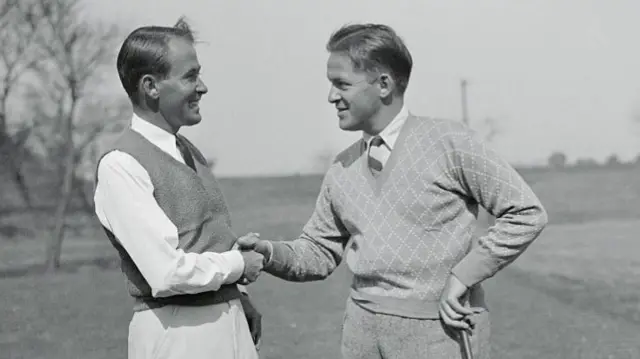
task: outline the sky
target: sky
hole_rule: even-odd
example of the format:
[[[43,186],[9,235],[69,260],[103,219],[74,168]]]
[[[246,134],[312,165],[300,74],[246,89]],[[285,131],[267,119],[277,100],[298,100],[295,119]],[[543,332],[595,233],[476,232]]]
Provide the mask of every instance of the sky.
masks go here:
[[[467,95],[471,126],[480,130],[485,118],[496,120],[500,131],[490,144],[512,164],[541,164],[555,151],[563,151],[570,161],[587,157],[602,161],[613,153],[625,160],[633,159],[640,151],[640,123],[632,123],[633,114],[640,114],[640,20],[640,0],[494,0],[474,1],[452,0],[397,0],[393,1],[361,0],[338,1],[250,0],[134,0],[83,0],[88,17],[110,23],[118,23],[127,33],[142,25],[173,25],[181,14],[187,17],[202,42],[197,47],[203,80],[210,90],[201,102],[202,124],[182,130],[207,156],[217,158],[215,173],[221,176],[280,175],[310,172],[317,168],[319,155],[337,153],[360,137],[359,133],[340,131],[334,107],[326,101],[330,83],[326,78],[326,43],[331,33],[345,23],[373,22],[391,25],[405,41],[412,54],[414,65],[406,97],[406,105],[413,114],[461,120],[460,79],[468,79]],[[117,82],[114,64],[114,93],[123,93]]]

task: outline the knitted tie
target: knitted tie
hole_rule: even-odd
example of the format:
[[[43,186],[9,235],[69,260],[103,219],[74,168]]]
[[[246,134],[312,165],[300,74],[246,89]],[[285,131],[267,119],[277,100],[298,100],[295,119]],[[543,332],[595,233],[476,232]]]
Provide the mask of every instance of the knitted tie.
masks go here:
[[[188,166],[195,171],[196,171],[195,164],[192,155],[190,151],[183,141],[177,135],[176,137],[176,143],[177,147],[180,152],[181,153],[186,165]]]
[[[380,136],[376,136],[371,140],[368,152],[368,162],[370,170],[374,177],[377,177],[382,170],[383,166],[382,162],[377,158],[375,156],[370,150],[374,147],[378,147],[384,144],[384,140]]]

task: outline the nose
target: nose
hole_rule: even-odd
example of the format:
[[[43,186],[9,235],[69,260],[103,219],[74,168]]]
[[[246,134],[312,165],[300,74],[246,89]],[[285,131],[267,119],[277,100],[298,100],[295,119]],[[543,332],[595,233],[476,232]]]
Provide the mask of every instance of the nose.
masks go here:
[[[335,103],[339,101],[340,99],[339,91],[337,90],[335,86],[332,85],[329,91],[328,96],[328,102],[333,103]]]
[[[200,94],[202,95],[207,93],[208,92],[208,88],[207,87],[204,83],[201,78],[198,78],[198,81],[196,87],[196,91]]]

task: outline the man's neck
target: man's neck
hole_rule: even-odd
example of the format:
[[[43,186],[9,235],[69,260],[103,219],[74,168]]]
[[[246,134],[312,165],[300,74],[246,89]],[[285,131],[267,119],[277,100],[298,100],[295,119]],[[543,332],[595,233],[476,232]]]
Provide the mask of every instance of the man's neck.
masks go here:
[[[143,120],[148,122],[174,135],[178,132],[179,128],[177,129],[173,128],[165,119],[159,112],[154,112],[140,107],[134,106],[133,110],[136,115]]]
[[[388,105],[383,106],[380,110],[370,121],[370,127],[364,130],[368,135],[374,136],[378,134],[386,128],[389,124],[398,114],[402,110],[404,103],[403,98],[396,98]]]

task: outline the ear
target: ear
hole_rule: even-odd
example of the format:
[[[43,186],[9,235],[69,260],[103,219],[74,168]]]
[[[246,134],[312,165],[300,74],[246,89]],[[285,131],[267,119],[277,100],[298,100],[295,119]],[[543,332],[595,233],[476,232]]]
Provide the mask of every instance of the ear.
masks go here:
[[[147,96],[155,100],[159,98],[159,93],[158,82],[156,78],[152,75],[146,74],[141,79],[141,84],[142,92]]]
[[[382,73],[379,77],[378,84],[380,91],[380,98],[389,98],[393,93],[395,91],[396,85],[394,78],[390,74],[386,73]]]

